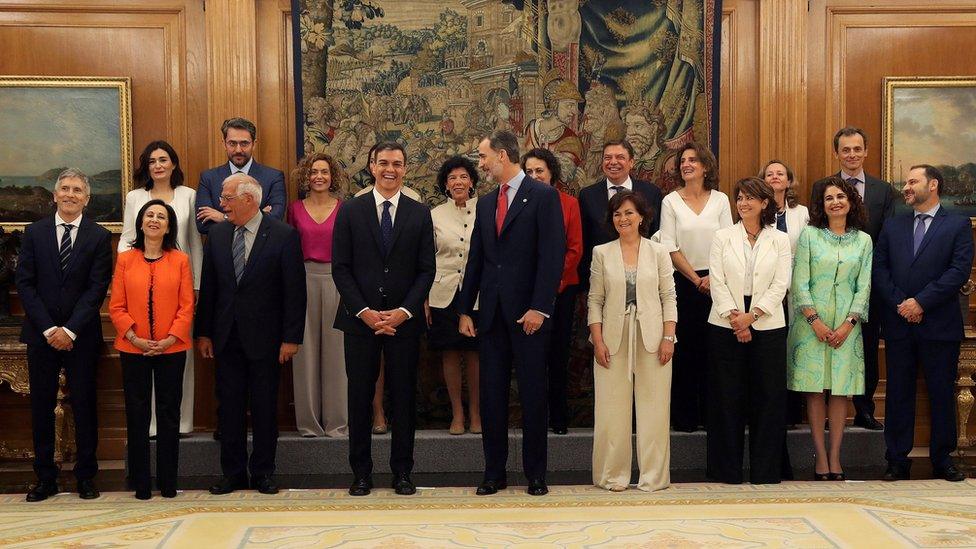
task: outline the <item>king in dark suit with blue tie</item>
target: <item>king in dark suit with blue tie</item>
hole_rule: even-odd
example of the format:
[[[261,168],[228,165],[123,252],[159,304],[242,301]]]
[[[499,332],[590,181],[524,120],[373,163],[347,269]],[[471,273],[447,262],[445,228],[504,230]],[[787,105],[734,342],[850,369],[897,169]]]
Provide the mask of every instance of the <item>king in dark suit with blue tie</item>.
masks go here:
[[[348,380],[349,458],[355,479],[348,492],[354,496],[367,496],[373,487],[371,447],[372,404],[382,356],[392,403],[392,439],[390,467],[394,475],[393,488],[398,495],[413,495],[416,489],[410,477],[413,466],[417,373],[420,337],[425,328],[424,302],[432,286],[436,270],[433,226],[429,208],[401,193],[406,168],[405,151],[401,145],[392,142],[377,144],[371,166],[376,182],[373,191],[346,202],[338,212],[333,233],[332,274],[341,299],[334,327],[344,332],[344,352]]]
[[[548,492],[545,479],[547,465],[547,404],[546,343],[563,265],[566,243],[559,196],[554,188],[526,176],[520,168],[517,137],[509,131],[497,131],[478,145],[479,167],[501,186],[478,201],[470,249],[459,301],[460,331],[469,336],[476,335],[471,313],[479,298],[480,370],[480,398],[485,459],[485,478],[477,490],[477,495],[489,495],[507,487],[506,465],[508,453],[508,415],[510,384],[513,365],[517,378],[523,418],[523,462],[530,495],[542,495]]]
[[[112,254],[109,231],[81,213],[90,200],[89,178],[77,169],[67,169],[58,176],[54,194],[57,213],[29,225],[24,232],[15,278],[16,286],[25,314],[20,340],[27,345],[34,447],[34,470],[40,482],[27,493],[27,501],[41,501],[58,492],[57,480],[58,470],[54,460],[55,442],[55,408],[61,368],[66,372],[75,424],[77,455],[74,471],[80,498],[87,499],[99,497],[92,481],[97,471],[96,365],[103,341],[100,312],[112,274]]]
[[[913,446],[917,370],[920,366],[928,389],[931,412],[931,433],[929,453],[935,478],[961,482],[965,477],[952,461],[950,454],[956,447],[957,441],[954,387],[964,327],[959,301],[959,290],[969,279],[974,257],[970,218],[948,212],[940,203],[939,194],[943,187],[943,175],[933,166],[920,165],[911,167],[903,191],[906,203],[913,208],[913,213],[894,217],[883,226],[875,251],[873,273],[874,292],[882,299],[882,328],[885,341],[887,377],[885,433],[887,467],[884,480],[908,480],[911,464],[908,455]]]

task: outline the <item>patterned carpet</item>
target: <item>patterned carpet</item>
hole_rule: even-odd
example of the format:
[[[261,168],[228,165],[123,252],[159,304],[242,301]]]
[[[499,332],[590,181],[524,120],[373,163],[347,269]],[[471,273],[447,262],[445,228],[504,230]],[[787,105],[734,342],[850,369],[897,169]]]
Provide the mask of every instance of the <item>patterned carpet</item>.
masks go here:
[[[652,495],[632,489],[618,494],[583,486],[555,486],[548,497],[532,498],[516,487],[492,497],[475,497],[470,488],[421,489],[415,497],[400,497],[383,488],[366,498],[353,498],[338,490],[288,490],[274,497],[246,492],[217,497],[201,491],[186,492],[172,500],[137,501],[128,493],[109,493],[94,501],[81,501],[73,494],[62,494],[40,504],[25,504],[22,495],[0,495],[0,547],[91,548],[142,547],[237,548],[373,547],[398,548],[469,547],[886,547],[976,547],[976,480],[953,484],[942,481],[816,483],[792,482],[776,486],[681,484]]]

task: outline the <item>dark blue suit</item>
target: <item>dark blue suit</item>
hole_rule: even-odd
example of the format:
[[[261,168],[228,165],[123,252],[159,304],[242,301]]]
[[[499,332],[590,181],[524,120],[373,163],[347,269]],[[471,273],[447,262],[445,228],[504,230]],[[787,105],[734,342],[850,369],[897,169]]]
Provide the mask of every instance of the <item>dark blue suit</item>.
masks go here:
[[[913,253],[914,213],[896,216],[885,223],[875,248],[873,270],[873,294],[882,300],[881,315],[882,331],[885,342],[887,377],[885,432],[888,464],[904,469],[911,465],[907,456],[913,445],[917,367],[921,365],[931,404],[931,431],[930,456],[934,469],[939,470],[950,464],[949,454],[957,444],[954,386],[957,375],[960,344],[963,337],[963,321],[958,292],[969,278],[974,256],[970,219],[939,208],[931,221],[917,253]],[[897,313],[897,305],[908,298],[914,298],[923,309],[923,321],[918,324],[909,323]]]
[[[248,174],[259,182],[262,188],[262,198],[260,206],[262,210],[267,206],[271,206],[270,216],[283,221],[286,208],[286,191],[283,173],[279,170],[265,166],[253,161],[249,170]],[[205,206],[221,210],[219,198],[222,192],[223,181],[232,174],[229,163],[225,163],[219,166],[202,172],[196,194],[195,206],[197,210]],[[211,221],[202,221],[198,219],[196,223],[200,234],[208,234],[210,228],[216,224]]]
[[[560,201],[556,189],[525,176],[508,209],[500,235],[496,231],[496,211],[499,189],[495,189],[478,201],[471,245],[459,302],[459,312],[470,315],[480,292],[478,329],[480,337],[480,389],[484,452],[486,465],[485,480],[505,481],[508,450],[508,408],[512,364],[517,376],[523,418],[523,460],[526,476],[532,480],[544,480],[547,460],[547,401],[546,343],[552,322],[545,320],[540,331],[527,336],[517,322],[530,308],[550,316],[553,312],[566,248]]]
[[[266,477],[274,473],[277,436],[277,396],[280,377],[279,352],[282,343],[301,344],[303,340],[306,308],[305,274],[302,249],[297,231],[283,222],[264,215],[258,229],[240,281],[236,280],[232,251],[235,226],[228,222],[215,224],[205,245],[201,282],[194,336],[211,338],[214,346],[218,403],[218,427],[221,432],[221,464],[224,476],[243,484],[249,468],[252,478]],[[247,426],[246,413],[249,402],[253,435],[253,452],[248,466],[246,438]]]
[[[96,365],[103,342],[100,312],[112,275],[112,252],[110,232],[86,216],[82,216],[67,268],[62,274],[54,216],[49,216],[26,227],[21,246],[15,278],[17,291],[26,314],[20,340],[27,345],[35,458],[34,469],[41,482],[55,482],[58,471],[54,461],[55,435],[55,409],[59,372],[63,367],[66,372],[75,421],[77,456],[74,474],[78,480],[90,480],[97,471]],[[49,345],[43,332],[54,326],[65,327],[76,335],[71,351],[58,351]]]

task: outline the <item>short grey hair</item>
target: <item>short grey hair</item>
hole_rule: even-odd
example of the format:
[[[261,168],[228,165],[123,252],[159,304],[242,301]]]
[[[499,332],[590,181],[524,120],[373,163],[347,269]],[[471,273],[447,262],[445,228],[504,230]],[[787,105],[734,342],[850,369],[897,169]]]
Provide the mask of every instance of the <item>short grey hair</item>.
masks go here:
[[[55,185],[55,191],[59,186],[61,181],[65,179],[77,179],[83,182],[86,190],[87,194],[91,195],[90,181],[88,176],[78,168],[69,167],[63,170],[58,176]]]
[[[263,191],[259,182],[253,177],[243,173],[239,173],[229,176],[224,180],[223,185],[231,181],[238,181],[237,195],[246,194],[251,196],[259,206],[262,200]]]

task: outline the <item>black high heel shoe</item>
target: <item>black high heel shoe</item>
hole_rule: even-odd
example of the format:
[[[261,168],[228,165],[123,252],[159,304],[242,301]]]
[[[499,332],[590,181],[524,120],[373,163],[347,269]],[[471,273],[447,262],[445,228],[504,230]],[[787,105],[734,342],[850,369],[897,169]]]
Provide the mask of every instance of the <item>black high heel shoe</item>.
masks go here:
[[[828,472],[829,478],[829,480],[834,481],[845,481],[846,479],[846,475],[844,472],[836,473],[830,472],[829,474]]]
[[[833,480],[832,477],[832,473],[820,473],[814,472],[814,481],[824,481]]]

